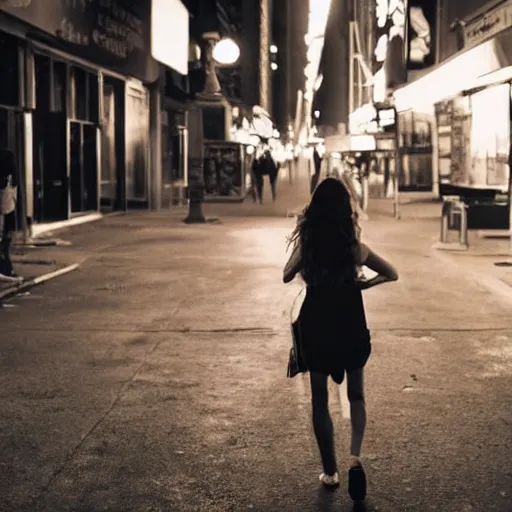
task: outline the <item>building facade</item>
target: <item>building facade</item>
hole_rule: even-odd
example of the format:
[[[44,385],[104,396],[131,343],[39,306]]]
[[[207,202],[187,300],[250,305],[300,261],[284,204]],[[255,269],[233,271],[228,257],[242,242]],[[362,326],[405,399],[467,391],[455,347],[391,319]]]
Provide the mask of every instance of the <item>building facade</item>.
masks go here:
[[[292,128],[296,113],[298,92],[304,90],[305,83],[306,51],[305,37],[308,26],[308,2],[295,2],[291,0],[273,1],[272,30],[272,42],[275,46],[277,51],[271,56],[277,68],[272,72],[272,113],[279,131],[284,135]]]
[[[159,203],[162,168],[153,141],[160,138],[160,110],[156,104],[164,66],[153,57],[152,49],[158,42],[153,36],[151,15],[158,2],[131,2],[127,0],[95,0],[88,2],[54,2],[51,9],[43,2],[2,2],[0,9],[0,65],[4,77],[10,77],[0,87],[0,144],[15,151],[20,170],[18,220],[21,228],[25,230],[33,224],[63,221],[93,212],[156,207]]]
[[[462,3],[450,0],[439,1],[437,8],[437,18],[431,14],[433,39],[437,43],[436,64],[425,69],[406,84],[396,89],[393,95],[398,112],[409,119],[409,133],[418,140],[427,137],[432,140],[432,170],[434,190],[442,194],[455,193],[470,196],[502,197],[509,189],[510,121],[510,99],[512,32],[512,5],[509,1],[495,2],[470,1]],[[418,20],[417,26],[425,25],[425,20]],[[419,39],[420,35],[418,30],[414,35]],[[417,127],[415,119],[421,119]]]

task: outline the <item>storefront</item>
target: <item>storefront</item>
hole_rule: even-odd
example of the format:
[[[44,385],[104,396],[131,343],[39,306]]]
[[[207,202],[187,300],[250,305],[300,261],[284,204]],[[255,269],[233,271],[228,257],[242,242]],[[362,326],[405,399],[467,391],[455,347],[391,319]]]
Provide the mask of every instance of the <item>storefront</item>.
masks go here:
[[[161,203],[164,208],[173,205],[178,205],[185,200],[185,191],[188,184],[188,138],[186,92],[185,77],[169,69],[162,69],[164,84],[162,88],[160,120],[161,124],[162,186]]]
[[[243,166],[244,186],[243,193],[251,191],[252,184],[251,171],[254,159],[258,157],[262,147],[265,146],[271,151],[273,157],[278,165],[283,165],[287,159],[287,154],[280,140],[280,135],[275,126],[270,116],[265,110],[258,106],[250,107],[241,104],[232,106],[232,125],[230,131],[230,137],[231,141],[241,144],[243,153]],[[279,173],[282,179],[290,179],[283,173]]]
[[[44,2],[34,2],[24,6],[2,4],[0,8],[0,30],[11,33],[5,36],[5,46],[12,49],[0,53],[0,66],[12,69],[13,81],[3,79],[3,92],[21,113],[21,128],[10,129],[24,134],[19,162],[24,164],[22,187],[20,191],[29,223],[59,221],[103,209],[124,209],[130,206],[148,206],[149,179],[149,92],[146,85],[157,78],[158,66],[149,53],[150,2],[143,8],[132,8],[132,2],[113,0],[108,2],[58,2],[58,8],[48,9]],[[10,62],[14,56],[14,46],[18,55],[14,68]]]
[[[24,134],[25,126],[23,109],[25,105],[25,100],[23,86],[19,72],[23,65],[23,40],[5,32],[0,32],[0,74],[3,78],[0,82],[0,147],[11,150],[14,154],[18,163],[20,184],[19,188],[21,199],[17,204],[17,216],[20,220],[25,218],[25,171]]]
[[[358,180],[367,179],[369,197],[382,197],[386,195],[389,188],[393,182],[396,152],[396,118],[394,109],[387,104],[379,103],[367,103],[352,113],[349,118],[349,124],[350,134],[326,137],[325,141],[326,155],[326,175],[337,175],[341,170],[353,167],[357,168]]]
[[[160,63],[159,76],[155,105],[157,111],[154,118],[155,139],[160,142],[160,147],[155,143],[155,158],[152,166],[156,181],[160,186],[153,185],[153,201],[155,209],[166,208],[172,205],[180,205],[186,201],[186,190],[188,186],[188,124],[187,107],[189,95],[189,62],[196,62],[200,57],[198,44],[192,42],[189,32],[189,12],[180,0],[152,0],[151,29],[151,54]],[[188,53],[194,49],[194,54]],[[157,137],[159,131],[162,137]]]
[[[471,194],[470,190],[481,191],[482,195],[491,195],[495,193],[505,193],[508,188],[509,177],[508,158],[510,143],[510,84],[506,83],[489,87],[482,90],[468,91],[455,97],[436,104],[437,135],[439,148],[439,167],[440,187],[442,194],[457,193]]]
[[[416,141],[415,158],[419,161],[411,167],[411,175],[416,172],[415,183],[427,188],[429,179],[427,169],[432,168],[432,189],[442,195],[461,195],[467,197],[493,197],[504,193],[508,190],[509,174],[508,162],[510,143],[510,86],[508,82],[512,81],[512,18],[509,14],[512,3],[506,2],[490,11],[485,17],[465,25],[466,48],[446,61],[424,76],[394,92],[395,105],[400,117],[401,132],[404,126],[411,126]],[[498,21],[489,23],[482,29],[485,19]],[[404,135],[399,146],[404,147]]]
[[[401,161],[400,170],[398,178],[399,192],[431,192],[433,189],[432,156],[433,149],[433,124],[430,116],[421,112],[407,111],[398,114],[399,128],[399,149]]]

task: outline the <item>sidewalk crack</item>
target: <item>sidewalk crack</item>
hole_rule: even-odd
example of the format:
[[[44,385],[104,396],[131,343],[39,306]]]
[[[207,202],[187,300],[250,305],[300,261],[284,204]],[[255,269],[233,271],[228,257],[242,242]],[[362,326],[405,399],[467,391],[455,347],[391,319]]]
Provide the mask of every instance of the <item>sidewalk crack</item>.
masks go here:
[[[109,406],[85,434],[80,441],[71,451],[58,468],[53,472],[48,481],[41,489],[37,495],[33,498],[31,506],[35,507],[39,505],[41,500],[56,480],[64,471],[75,457],[80,449],[113,410],[123,395],[126,390],[133,382],[149,358],[165,340],[159,340],[145,353],[142,360],[133,373],[123,384],[115,397]]]

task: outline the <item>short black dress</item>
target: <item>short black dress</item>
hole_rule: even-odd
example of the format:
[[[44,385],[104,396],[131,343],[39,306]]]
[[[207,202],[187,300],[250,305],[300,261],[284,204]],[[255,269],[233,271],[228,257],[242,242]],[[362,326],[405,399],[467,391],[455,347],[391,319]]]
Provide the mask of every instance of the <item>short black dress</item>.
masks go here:
[[[308,371],[330,375],[336,383],[340,384],[343,380],[345,372],[349,372],[364,367],[371,353],[371,337],[367,325],[364,308],[362,293],[355,280],[351,279],[346,282],[328,282],[321,284],[307,285],[305,298],[298,317],[300,332],[300,341],[302,354]]]

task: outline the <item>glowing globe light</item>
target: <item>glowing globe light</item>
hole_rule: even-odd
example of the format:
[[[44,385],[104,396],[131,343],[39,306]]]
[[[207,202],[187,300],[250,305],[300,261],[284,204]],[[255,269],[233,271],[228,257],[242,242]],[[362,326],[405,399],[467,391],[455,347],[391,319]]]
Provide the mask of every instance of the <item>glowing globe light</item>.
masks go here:
[[[215,46],[213,50],[213,57],[216,62],[222,65],[226,65],[233,64],[237,61],[240,55],[240,47],[231,39],[227,38],[219,41]]]

